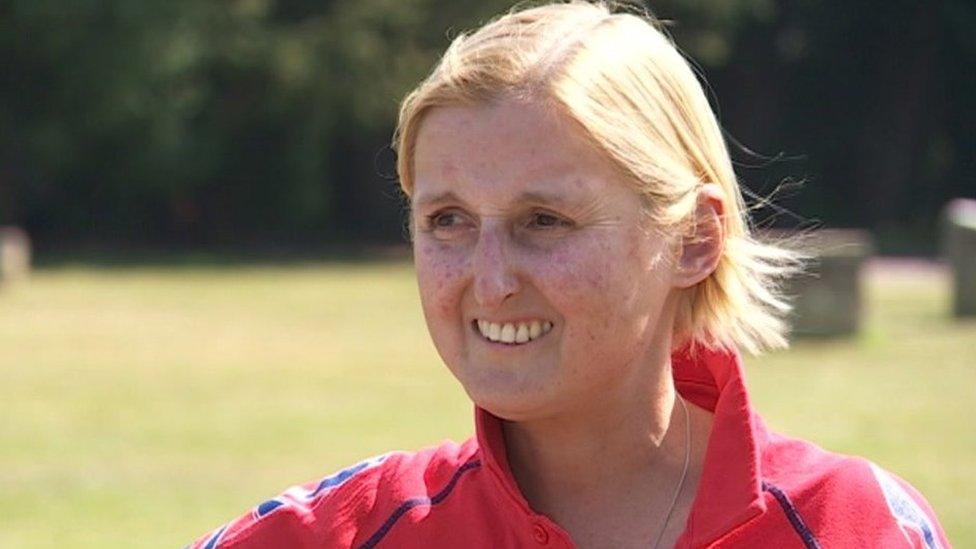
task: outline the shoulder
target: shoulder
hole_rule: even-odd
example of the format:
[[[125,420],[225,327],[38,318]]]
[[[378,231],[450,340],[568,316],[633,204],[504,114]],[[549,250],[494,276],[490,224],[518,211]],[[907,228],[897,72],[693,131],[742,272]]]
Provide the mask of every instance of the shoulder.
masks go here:
[[[921,494],[903,479],[866,459],[829,452],[809,442],[771,434],[767,448],[763,455],[763,490],[772,496],[791,522],[808,530],[811,536],[835,541],[826,545],[886,542],[884,546],[937,548],[950,546],[932,508]]]
[[[478,447],[472,439],[462,444],[448,442],[416,452],[393,452],[370,458],[319,479],[290,488],[278,495],[257,505],[245,514],[201,537],[188,546],[193,549],[202,549],[285,546],[294,547],[351,546],[369,530],[381,527],[384,521],[397,512],[397,507],[410,498],[425,497],[429,485],[443,485],[473,460]]]

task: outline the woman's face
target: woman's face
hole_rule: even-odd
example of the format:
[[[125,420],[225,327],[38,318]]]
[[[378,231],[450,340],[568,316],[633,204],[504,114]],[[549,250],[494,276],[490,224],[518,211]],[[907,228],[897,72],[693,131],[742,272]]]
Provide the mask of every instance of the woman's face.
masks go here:
[[[646,229],[640,197],[586,141],[568,119],[534,103],[508,101],[481,106],[436,108],[427,113],[417,137],[414,162],[413,221],[415,261],[424,315],[437,350],[476,404],[501,417],[514,420],[542,417],[579,404],[592,405],[620,396],[645,376],[653,353],[669,346],[673,314],[668,297],[672,287],[668,245],[657,232]]]

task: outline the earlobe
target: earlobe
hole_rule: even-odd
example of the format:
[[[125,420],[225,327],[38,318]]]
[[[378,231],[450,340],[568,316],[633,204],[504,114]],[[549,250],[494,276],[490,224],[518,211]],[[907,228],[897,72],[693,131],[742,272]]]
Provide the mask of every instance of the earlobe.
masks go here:
[[[691,234],[682,238],[675,277],[675,287],[688,288],[707,278],[717,267],[724,248],[725,234],[723,217],[725,212],[724,193],[716,183],[706,183],[699,190],[694,216],[694,223]]]

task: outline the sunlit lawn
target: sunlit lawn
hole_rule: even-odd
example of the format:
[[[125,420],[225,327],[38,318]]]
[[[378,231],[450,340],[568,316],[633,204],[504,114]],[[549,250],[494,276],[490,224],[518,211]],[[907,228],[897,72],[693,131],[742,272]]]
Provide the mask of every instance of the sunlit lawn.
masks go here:
[[[459,387],[441,366],[426,334],[409,265],[395,264],[341,264],[280,267],[60,268],[37,271],[29,283],[0,289],[0,547],[177,547],[294,483],[313,479],[372,454],[466,437],[471,430],[471,408]],[[810,438],[833,450],[866,455],[911,481],[929,497],[957,547],[976,546],[976,330],[976,323],[952,323],[947,317],[947,280],[930,276],[922,279],[875,277],[869,287],[869,315],[864,335],[853,341],[802,343],[790,351],[748,361],[755,401],[774,428]]]

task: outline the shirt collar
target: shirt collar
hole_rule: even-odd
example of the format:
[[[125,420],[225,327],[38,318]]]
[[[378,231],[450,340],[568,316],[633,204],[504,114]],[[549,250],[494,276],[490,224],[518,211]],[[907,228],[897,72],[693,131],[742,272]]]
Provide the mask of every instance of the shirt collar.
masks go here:
[[[687,348],[672,354],[672,371],[677,389],[684,398],[700,407],[713,412],[714,416],[701,479],[693,506],[678,546],[698,546],[705,545],[766,510],[761,487],[760,455],[766,441],[765,427],[752,409],[745,386],[740,356],[736,351],[699,349],[693,354]],[[484,463],[496,481],[525,513],[533,513],[517,486],[509,466],[501,420],[483,409],[476,407],[476,432]]]

